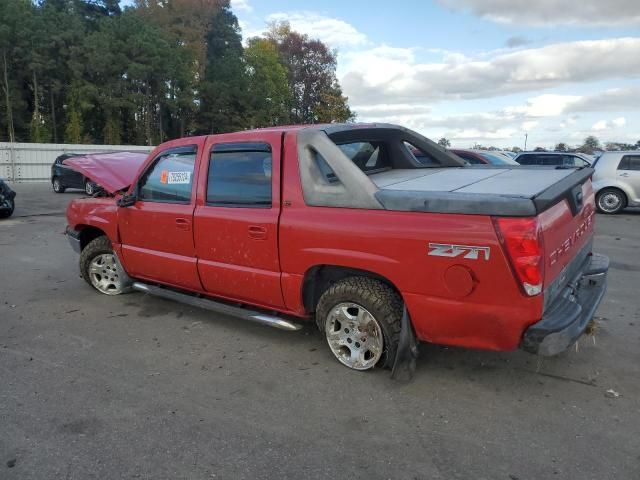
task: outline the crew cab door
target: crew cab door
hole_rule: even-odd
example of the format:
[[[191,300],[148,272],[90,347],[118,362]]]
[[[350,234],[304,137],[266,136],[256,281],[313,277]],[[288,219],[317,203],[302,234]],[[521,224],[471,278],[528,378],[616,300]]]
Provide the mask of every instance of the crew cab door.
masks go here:
[[[195,206],[195,188],[197,172],[197,145],[189,145],[165,149],[158,153],[148,165],[139,179],[135,189],[136,201],[133,206],[118,208],[118,222],[125,268],[130,275],[134,277],[163,283],[192,290],[202,290],[201,284],[198,277],[193,238],[193,213]]]
[[[198,200],[194,216],[194,235],[199,274],[205,290],[213,295],[241,301],[266,307],[284,307],[280,281],[280,267],[278,249],[278,225],[280,210],[280,164],[281,134],[265,132],[256,137],[255,141],[247,142],[245,136],[242,141],[232,134],[210,137],[205,146],[198,190]]]

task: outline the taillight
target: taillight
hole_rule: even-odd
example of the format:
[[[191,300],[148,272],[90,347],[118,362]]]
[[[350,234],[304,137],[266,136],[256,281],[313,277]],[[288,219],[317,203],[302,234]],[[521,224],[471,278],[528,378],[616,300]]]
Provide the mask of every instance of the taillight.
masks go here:
[[[536,218],[520,218],[498,217],[493,219],[497,234],[508,256],[515,274],[522,286],[525,293],[529,296],[539,295],[542,291],[544,275],[543,246],[541,231]]]

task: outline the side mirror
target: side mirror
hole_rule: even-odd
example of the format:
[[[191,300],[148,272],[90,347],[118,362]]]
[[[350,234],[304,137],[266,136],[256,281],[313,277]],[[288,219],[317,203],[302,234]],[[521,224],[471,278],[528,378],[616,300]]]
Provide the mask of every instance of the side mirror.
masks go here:
[[[120,207],[128,207],[133,206],[136,202],[137,198],[135,194],[130,194],[132,195],[125,195],[122,197],[117,201],[117,205]]]

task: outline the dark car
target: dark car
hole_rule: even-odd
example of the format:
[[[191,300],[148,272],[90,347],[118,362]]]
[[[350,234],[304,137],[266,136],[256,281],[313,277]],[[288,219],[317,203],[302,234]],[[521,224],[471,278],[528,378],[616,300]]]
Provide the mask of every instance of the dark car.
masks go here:
[[[576,167],[588,167],[592,164],[589,158],[578,153],[554,152],[521,152],[515,159],[516,162],[522,165],[533,166],[537,165],[542,166],[553,166]]]
[[[484,165],[494,165],[503,166],[507,165],[512,166],[518,165],[518,163],[509,158],[505,155],[496,151],[492,151],[469,149],[450,149],[449,151],[471,164]]]
[[[62,162],[68,158],[82,155],[80,154],[66,153],[57,157],[51,167],[51,181],[53,189],[56,193],[64,193],[67,188],[83,189],[88,195],[93,195],[96,191],[97,185],[78,172]]]
[[[0,218],[6,218],[12,215],[15,208],[15,201],[16,193],[0,178]]]

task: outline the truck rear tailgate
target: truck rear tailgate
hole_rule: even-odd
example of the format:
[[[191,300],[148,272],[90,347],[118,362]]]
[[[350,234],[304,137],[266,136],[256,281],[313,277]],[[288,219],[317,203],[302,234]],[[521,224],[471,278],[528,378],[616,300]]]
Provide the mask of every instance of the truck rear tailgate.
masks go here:
[[[544,279],[545,305],[549,304],[569,281],[573,279],[591,251],[593,241],[594,225],[595,203],[591,180],[587,180],[575,190],[574,194],[582,197],[581,205],[572,206],[571,202],[566,198],[562,198],[555,204],[540,214],[538,218],[543,238],[545,256],[544,263],[545,274]]]

